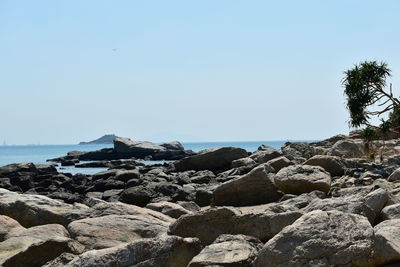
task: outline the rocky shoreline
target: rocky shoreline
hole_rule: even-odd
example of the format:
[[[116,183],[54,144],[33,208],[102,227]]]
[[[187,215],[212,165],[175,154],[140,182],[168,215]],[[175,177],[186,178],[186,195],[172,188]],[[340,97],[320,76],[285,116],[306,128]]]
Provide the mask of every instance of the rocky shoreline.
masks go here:
[[[108,170],[91,175],[61,173],[52,165],[25,163],[0,167],[0,266],[188,266],[192,267],[205,266],[396,266],[400,261],[400,139],[367,142],[356,134],[335,136],[319,142],[309,143],[301,142],[287,143],[279,150],[263,145],[252,153],[240,148],[228,147],[208,149],[197,153],[185,150],[179,142],[158,145],[148,142],[135,142],[125,138],[115,138],[114,148],[88,152],[71,152],[66,156],[51,161],[83,167],[107,167]],[[170,164],[144,165],[137,159],[174,160]],[[83,160],[93,162],[78,163]]]

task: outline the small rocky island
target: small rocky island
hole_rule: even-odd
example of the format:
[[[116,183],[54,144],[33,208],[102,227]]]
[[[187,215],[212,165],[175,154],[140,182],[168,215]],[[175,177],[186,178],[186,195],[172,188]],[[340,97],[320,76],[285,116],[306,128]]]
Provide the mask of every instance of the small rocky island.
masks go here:
[[[288,142],[279,150],[262,144],[255,153],[232,147],[213,148],[198,152],[188,151],[178,142],[157,145],[149,142],[139,142],[116,137],[113,148],[89,152],[71,152],[66,156],[51,160],[60,163],[70,161],[75,164],[82,160],[103,164],[109,169],[92,175],[60,173],[54,166],[28,163],[8,165],[0,168],[0,266],[169,266],[174,267],[227,266],[396,266],[400,261],[400,139],[380,140],[367,140],[355,131],[349,135],[338,135],[319,142]],[[164,164],[144,165],[141,159],[162,159],[171,161]]]
[[[107,134],[95,140],[87,142],[80,142],[79,145],[88,145],[105,144],[113,144],[114,139],[118,137],[117,136],[113,134]]]

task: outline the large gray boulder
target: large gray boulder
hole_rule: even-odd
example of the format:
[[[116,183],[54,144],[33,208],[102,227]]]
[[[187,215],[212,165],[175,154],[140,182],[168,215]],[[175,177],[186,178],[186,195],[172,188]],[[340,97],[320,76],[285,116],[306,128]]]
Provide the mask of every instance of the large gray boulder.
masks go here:
[[[373,239],[374,237],[373,228],[365,217],[359,215],[343,213],[338,211],[323,211],[317,210],[304,215],[292,224],[286,227],[279,233],[267,242],[259,253],[254,263],[254,267],[275,266],[361,266],[365,267],[369,266],[373,266]]]
[[[114,139],[114,150],[116,153],[129,154],[135,154],[139,155],[143,157],[154,154],[153,153],[166,151],[166,148],[162,146],[154,144],[154,143],[146,141],[133,141],[128,138],[124,138],[118,137]]]
[[[344,171],[345,167],[343,163],[340,159],[340,158],[335,156],[321,155],[315,155],[309,159],[304,163],[305,165],[318,166],[322,167],[323,168],[333,176],[340,176],[344,174]]]
[[[256,162],[262,164],[260,163],[265,163],[270,160],[278,157],[282,156],[282,152],[279,151],[269,146],[262,145],[262,150],[259,150],[251,154],[252,155],[248,156]]]
[[[180,142],[176,141],[171,141],[173,142],[165,143],[164,143],[159,146],[166,148],[166,149],[175,150],[184,150],[184,148],[182,144]]]
[[[272,159],[267,162],[267,164],[274,168],[275,172],[277,172],[283,168],[287,167],[294,164],[289,160],[289,159],[283,156],[279,157]]]
[[[148,238],[159,237],[165,234],[168,229],[169,223],[151,216],[137,215],[109,215],[106,216],[77,220],[69,224],[68,229],[72,237],[84,245],[85,245],[86,249],[98,249],[111,247],[134,241],[143,238]]]
[[[242,158],[247,157],[247,151],[243,149],[239,148],[231,147],[223,147],[219,148],[206,149],[200,152],[196,155],[182,159],[174,163],[175,169],[176,171],[181,172],[189,170],[209,170],[214,171],[228,169],[231,165],[232,161]]]
[[[68,267],[79,267],[83,266],[88,267],[108,267],[112,266],[125,267],[138,266],[142,267],[159,266],[165,267],[169,266],[178,267],[186,267],[192,258],[200,252],[202,248],[198,239],[192,238],[182,238],[174,236],[168,236],[168,237],[149,239],[143,239],[127,244],[106,249],[96,250],[89,251],[80,255],[66,265]]]
[[[41,225],[33,227],[27,229],[19,225],[18,227],[14,227],[13,231],[9,232],[5,238],[5,240],[0,243],[0,265],[5,267],[24,266],[41,266],[56,257],[65,252],[70,253],[83,253],[83,247],[77,242],[71,239],[67,231],[62,225],[54,224],[49,224],[47,225]]]
[[[126,158],[130,157],[141,158],[151,157],[156,160],[160,160],[162,159],[169,160],[173,160],[180,159],[186,156],[192,155],[194,153],[191,151],[185,151],[182,145],[178,142],[164,143],[166,144],[159,145],[146,141],[133,141],[128,138],[118,137],[114,139],[114,148],[112,152],[116,155],[115,158]]]
[[[374,243],[374,261],[375,265],[380,265],[392,263],[400,263],[400,219],[394,219],[382,222],[374,227],[375,236]]]
[[[326,193],[330,190],[331,178],[330,174],[325,171],[322,167],[305,165],[292,165],[294,166],[289,166],[282,169],[276,174],[274,179],[276,187],[285,193],[298,194],[311,192],[315,190],[318,190]]]
[[[255,168],[248,173],[238,178],[226,182],[218,186],[213,193],[213,204],[220,206],[225,205],[238,206],[253,205],[277,201],[282,195],[273,184],[273,175],[271,172],[274,170],[268,165],[264,164]]]
[[[328,152],[328,155],[343,157],[350,158],[359,158],[364,156],[364,144],[363,140],[359,139],[343,139],[345,140],[340,140],[335,143]]]
[[[21,194],[13,192],[0,188],[0,214],[10,217],[16,220],[25,227],[28,227],[45,224],[59,224],[66,226],[72,221],[83,218],[88,217],[90,213],[90,209],[83,205],[73,205],[64,203],[41,195]]]
[[[242,267],[251,267],[253,261],[257,255],[258,251],[261,249],[263,244],[257,239],[253,237],[242,235],[221,235],[210,245],[205,247],[201,252],[192,259],[188,266],[189,267],[223,266]]]
[[[326,211],[337,210],[343,212],[357,214],[361,215],[365,217],[369,220],[371,224],[374,224],[376,218],[380,213],[382,209],[386,204],[388,200],[388,192],[382,189],[379,189],[372,192],[365,196],[355,195],[322,199],[315,199],[310,202],[303,210],[305,212],[310,212],[316,210],[321,210]]]
[[[286,226],[291,224],[303,214],[299,211],[278,212],[278,213],[260,211],[262,212],[243,213],[239,210],[231,207],[222,207],[205,210],[189,215],[182,216],[174,223],[170,225],[169,233],[183,237],[198,237],[202,243],[206,245],[211,244],[216,238],[222,234],[240,234],[252,236],[257,238],[264,242],[276,234]]]
[[[283,153],[284,157],[285,155],[289,160],[303,161],[315,155],[315,150],[313,146],[306,142],[287,142],[283,145],[281,149]]]

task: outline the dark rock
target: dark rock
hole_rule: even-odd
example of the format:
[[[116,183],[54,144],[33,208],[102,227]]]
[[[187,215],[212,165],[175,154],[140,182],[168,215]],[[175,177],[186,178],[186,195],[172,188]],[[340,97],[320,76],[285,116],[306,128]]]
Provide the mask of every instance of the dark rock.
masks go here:
[[[216,171],[225,169],[230,167],[231,163],[235,160],[240,158],[247,157],[247,153],[245,149],[230,147],[223,147],[221,148],[216,148],[204,150],[200,152],[197,155],[185,158],[174,163],[175,170],[179,172],[189,170],[207,170]]]
[[[213,193],[213,204],[220,206],[224,205],[241,206],[261,204],[279,200],[282,195],[277,189],[273,183],[273,175],[271,174],[272,168],[268,165],[264,164],[255,168],[247,174],[238,178],[226,182],[218,186]]]
[[[136,187],[132,187],[124,190],[121,195],[120,197],[120,201],[130,204],[135,205],[142,207],[145,207],[151,200],[153,198],[156,196],[154,191],[150,189],[143,186],[138,186]]]

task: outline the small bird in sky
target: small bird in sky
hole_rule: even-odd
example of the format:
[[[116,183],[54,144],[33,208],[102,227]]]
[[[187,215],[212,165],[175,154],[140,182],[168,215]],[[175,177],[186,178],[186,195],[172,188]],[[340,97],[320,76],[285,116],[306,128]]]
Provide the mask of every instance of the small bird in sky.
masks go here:
[[[112,51],[114,51],[114,52],[118,50],[115,48],[113,48]]]

